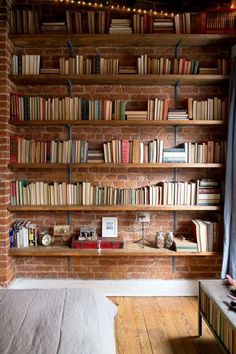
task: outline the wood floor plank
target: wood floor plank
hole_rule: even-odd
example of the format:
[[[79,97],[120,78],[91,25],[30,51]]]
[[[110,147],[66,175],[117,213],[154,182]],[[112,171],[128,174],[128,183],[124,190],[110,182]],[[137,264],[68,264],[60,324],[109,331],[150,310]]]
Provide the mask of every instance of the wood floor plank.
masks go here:
[[[118,314],[116,320],[116,336],[117,354],[219,354],[220,350],[214,338],[206,326],[207,325],[203,325],[203,337],[197,337],[197,306],[198,302],[196,297],[123,297],[113,297],[109,298],[118,306]]]
[[[145,321],[144,315],[142,309],[140,301],[140,298],[135,298],[132,300],[133,304],[132,308],[134,313],[136,324],[139,339],[140,343],[141,353],[144,354],[152,354],[152,350]]]
[[[173,354],[170,344],[169,346],[166,339],[166,334],[165,323],[161,312],[159,306],[155,302],[153,298],[142,298],[142,306],[146,324],[147,329],[150,341],[152,348],[152,352],[156,354]]]

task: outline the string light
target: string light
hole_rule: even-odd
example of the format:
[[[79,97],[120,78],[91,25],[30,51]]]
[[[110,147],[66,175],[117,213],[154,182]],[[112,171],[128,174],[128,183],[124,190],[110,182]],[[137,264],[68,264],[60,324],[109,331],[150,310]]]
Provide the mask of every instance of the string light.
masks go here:
[[[176,15],[173,12],[171,13],[160,11],[155,10],[151,9],[143,9],[139,8],[139,9],[127,7],[124,5],[114,4],[116,5],[110,5],[108,1],[106,1],[106,4],[100,3],[95,2],[95,3],[88,2],[79,0],[77,3],[78,6],[92,7],[96,8],[98,7],[115,11],[124,12],[131,12],[141,14],[148,14],[152,16],[167,16],[172,17]],[[54,0],[54,2],[58,2],[58,1],[62,3],[64,2],[69,3],[75,3],[75,1],[73,0]],[[232,3],[231,8],[234,8],[234,5]]]

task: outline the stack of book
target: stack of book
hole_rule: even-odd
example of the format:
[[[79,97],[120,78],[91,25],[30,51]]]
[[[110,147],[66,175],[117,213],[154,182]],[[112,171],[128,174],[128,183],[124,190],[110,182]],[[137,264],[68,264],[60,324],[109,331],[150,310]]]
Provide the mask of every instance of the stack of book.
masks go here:
[[[163,144],[163,140],[159,140],[157,139],[152,141],[144,142],[137,140],[129,141],[125,139],[123,140],[113,140],[109,142],[103,144],[104,152],[104,157],[105,163],[162,163]]]
[[[122,65],[124,66],[119,66],[119,74],[137,74],[137,70],[135,66],[126,66]]]
[[[183,163],[187,162],[187,153],[186,144],[181,144],[181,145],[171,148],[164,148],[163,151],[163,163]]]
[[[188,239],[181,239],[177,237],[175,237],[174,240],[175,250],[178,252],[198,252],[198,246],[197,242],[194,242]]]
[[[219,185],[219,182],[216,181],[211,179],[202,179],[197,181],[197,205],[201,206],[205,206],[220,205],[221,201],[221,193]]]
[[[16,33],[31,34],[40,33],[39,16],[39,15],[38,11],[34,10],[22,10],[16,9],[18,10],[11,10],[10,13],[10,32],[12,33]]]
[[[109,33],[112,34],[132,34],[131,21],[132,20],[128,19],[124,18],[126,19],[111,19],[111,25],[110,23]]]
[[[147,111],[125,111],[126,120],[147,120]]]
[[[174,33],[174,22],[173,18],[163,17],[159,17],[161,18],[155,18],[153,21],[153,33]]]
[[[38,75],[40,71],[40,55],[23,55],[21,56],[13,55],[12,59],[12,63],[11,72],[14,75]]]
[[[166,120],[168,116],[169,100],[167,99],[162,100],[155,98],[157,99],[152,100],[148,100],[148,104],[147,117],[148,120]]]
[[[66,33],[66,26],[65,22],[43,22],[41,26],[41,33]]]
[[[222,237],[220,228],[220,224],[217,222],[210,221],[198,219],[194,219],[193,221],[192,219],[192,235],[193,239],[197,242],[198,252],[213,252],[211,251],[220,252],[222,249]]]
[[[200,120],[225,120],[225,117],[227,117],[227,100],[216,97],[206,99],[201,101],[193,100],[193,98],[189,97],[188,100],[188,115],[189,119]]]
[[[28,220],[20,220],[14,223],[12,230],[11,228],[9,231],[10,243],[11,247],[21,248],[22,247],[26,247],[37,246],[37,241],[39,233],[39,229],[37,225]]]
[[[97,149],[89,149],[87,155],[87,162],[90,163],[104,163],[104,155],[103,151],[101,151]]]
[[[169,109],[168,114],[168,120],[187,120],[188,118],[187,110],[185,109]]]

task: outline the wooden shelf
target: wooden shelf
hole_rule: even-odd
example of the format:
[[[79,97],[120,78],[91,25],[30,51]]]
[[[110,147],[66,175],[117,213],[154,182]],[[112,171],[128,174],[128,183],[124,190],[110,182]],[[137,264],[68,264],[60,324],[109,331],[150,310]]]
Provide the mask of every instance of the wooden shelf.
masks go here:
[[[56,170],[70,168],[76,169],[99,168],[108,169],[112,168],[123,169],[137,169],[135,168],[144,169],[156,169],[179,168],[223,168],[225,164],[217,163],[119,163],[61,163],[11,163],[7,166],[14,170],[30,169],[39,170],[55,169]]]
[[[51,34],[37,34],[33,35],[21,34],[10,34],[10,40],[16,47],[23,48],[43,48],[47,47],[49,48],[68,47],[68,40],[72,43],[73,47],[131,47],[129,46],[138,47],[176,46],[179,45],[182,47],[205,46],[231,45],[235,44],[236,34],[176,34],[172,33],[166,34],[128,34],[124,35],[116,34],[61,34],[53,33]]]
[[[63,120],[37,121],[32,120],[30,121],[10,121],[9,123],[16,126],[76,126],[115,126],[113,127],[122,126],[174,126],[178,125],[183,126],[216,126],[221,125],[219,126],[225,125],[225,121],[219,120],[163,120],[157,121],[151,120],[153,121],[147,120],[138,121],[130,120],[131,121],[125,120],[81,120],[75,121]]]
[[[60,247],[56,246],[48,247],[39,246],[35,247],[19,248],[13,248],[9,250],[9,255],[16,257],[121,257],[119,256],[143,257],[147,256],[152,257],[171,257],[202,256],[214,256],[220,253],[212,252],[179,252],[171,251],[167,249],[156,249],[151,247],[147,247],[141,248],[138,244],[133,244],[128,247],[121,249],[106,249],[102,250],[100,254],[96,250],[84,249],[73,249],[65,246]]]
[[[229,75],[172,75],[139,75],[135,74],[131,75],[122,74],[112,75],[99,74],[89,75],[72,75],[44,74],[38,75],[9,75],[9,77],[15,84],[20,85],[68,85],[69,80],[74,85],[139,85],[143,86],[145,85],[154,86],[159,85],[163,86],[170,85],[189,85],[194,86],[227,84],[229,79]]]
[[[103,212],[132,211],[192,211],[217,211],[223,208],[220,206],[174,206],[162,205],[158,206],[144,205],[68,205],[52,206],[44,205],[34,206],[30,205],[28,206],[8,206],[8,210],[14,212],[20,211],[24,212],[39,211],[47,212],[54,211],[73,211],[90,212],[99,211]]]

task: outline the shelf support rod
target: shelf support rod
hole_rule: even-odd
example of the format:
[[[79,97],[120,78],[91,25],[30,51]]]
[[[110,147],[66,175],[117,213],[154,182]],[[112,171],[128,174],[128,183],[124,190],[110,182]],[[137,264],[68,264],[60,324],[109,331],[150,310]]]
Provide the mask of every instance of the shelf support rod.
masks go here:
[[[179,84],[179,80],[175,82],[174,87],[174,94],[175,108],[179,107],[178,106],[178,99],[180,88]]]
[[[172,272],[175,273],[176,271],[176,258],[174,255],[172,258]]]
[[[69,256],[67,257],[68,265],[68,272],[72,271],[71,270],[71,256]]]
[[[182,40],[181,38],[176,44],[175,47],[175,58],[178,58],[179,54],[180,47]]]
[[[73,86],[71,80],[67,80],[68,82],[68,93],[69,97],[73,97],[74,96],[73,93]]]
[[[72,44],[70,39],[67,39],[67,45],[70,52],[70,57],[73,57],[74,55],[74,49],[73,44]]]

